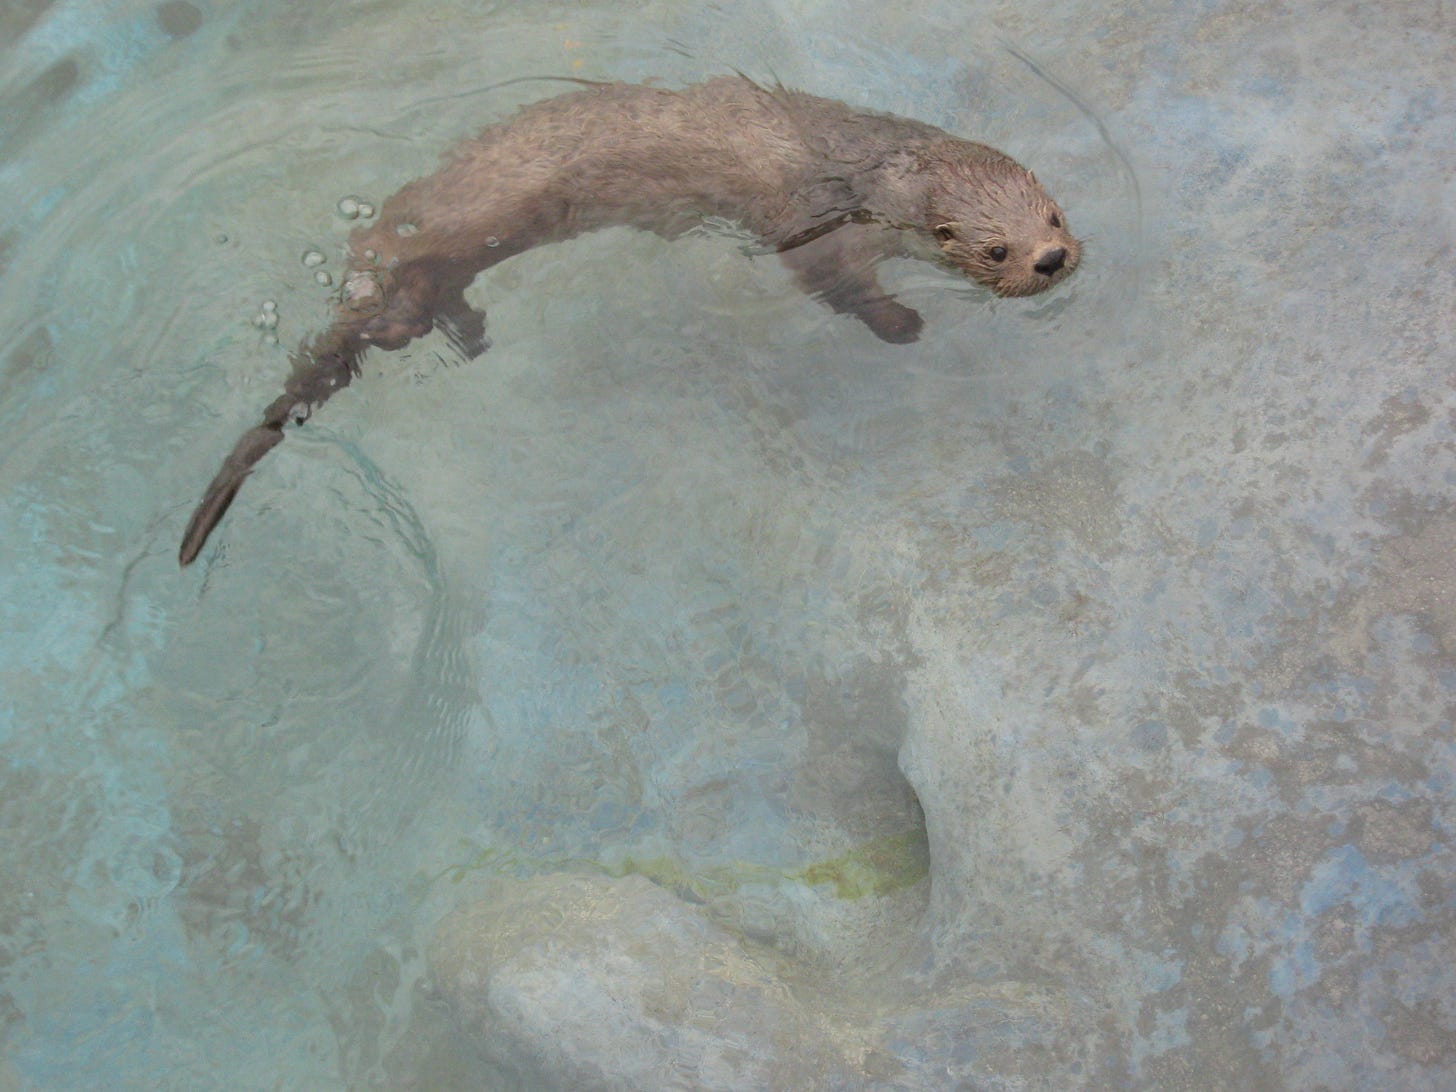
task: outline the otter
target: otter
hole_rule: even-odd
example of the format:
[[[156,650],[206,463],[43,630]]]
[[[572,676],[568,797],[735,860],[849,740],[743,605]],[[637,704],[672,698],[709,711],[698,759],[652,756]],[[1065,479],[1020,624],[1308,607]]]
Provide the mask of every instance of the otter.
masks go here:
[[[242,435],[209,486],[187,525],[178,554],[182,567],[195,559],[253,466],[283,438],[286,424],[300,423],[355,376],[367,348],[397,349],[438,327],[467,359],[486,349],[485,314],[467,304],[463,291],[480,272],[530,248],[611,226],[633,226],[672,239],[710,216],[736,222],[782,259],[803,289],[835,311],[853,315],[887,343],[916,341],[923,318],[883,289],[876,276],[877,261],[889,256],[923,257],[948,265],[1001,297],[1025,296],[1045,291],[1076,270],[1082,250],[1062,211],[1027,169],[992,147],[958,138],[930,125],[732,76],[674,90],[620,83],[596,84],[527,106],[460,146],[436,173],[409,183],[384,202],[375,221],[350,235],[348,268],[329,328],[294,353],[285,392],[265,409],[262,422]]]

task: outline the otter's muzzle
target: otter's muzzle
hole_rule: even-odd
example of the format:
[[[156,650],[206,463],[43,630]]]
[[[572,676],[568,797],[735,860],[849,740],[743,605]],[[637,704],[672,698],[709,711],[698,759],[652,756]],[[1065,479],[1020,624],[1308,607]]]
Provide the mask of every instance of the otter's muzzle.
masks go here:
[[[1040,254],[1033,267],[1037,273],[1049,277],[1061,270],[1064,266],[1067,253],[1065,247],[1056,247]]]

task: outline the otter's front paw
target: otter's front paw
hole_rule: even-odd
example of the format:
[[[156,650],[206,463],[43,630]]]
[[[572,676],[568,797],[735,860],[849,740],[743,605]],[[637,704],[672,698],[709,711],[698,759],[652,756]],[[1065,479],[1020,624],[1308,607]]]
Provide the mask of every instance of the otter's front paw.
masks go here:
[[[923,318],[917,311],[888,298],[863,303],[855,309],[855,313],[877,337],[889,343],[904,344],[916,341],[923,326]]]

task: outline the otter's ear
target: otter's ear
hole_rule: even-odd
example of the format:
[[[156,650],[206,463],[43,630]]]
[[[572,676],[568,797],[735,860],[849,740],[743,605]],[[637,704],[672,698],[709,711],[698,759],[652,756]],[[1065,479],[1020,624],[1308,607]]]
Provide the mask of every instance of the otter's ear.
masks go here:
[[[937,240],[942,243],[947,243],[951,241],[956,237],[952,224],[941,224],[934,229],[934,234]]]

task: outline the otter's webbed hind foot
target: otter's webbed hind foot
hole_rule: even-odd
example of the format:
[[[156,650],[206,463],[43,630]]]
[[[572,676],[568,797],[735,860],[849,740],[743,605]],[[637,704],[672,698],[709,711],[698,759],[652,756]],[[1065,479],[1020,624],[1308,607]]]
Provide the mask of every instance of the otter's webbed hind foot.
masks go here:
[[[485,332],[486,316],[482,310],[473,307],[466,301],[461,287],[442,288],[437,298],[436,313],[436,325],[456,349],[468,360],[474,360],[489,348],[490,342]]]

